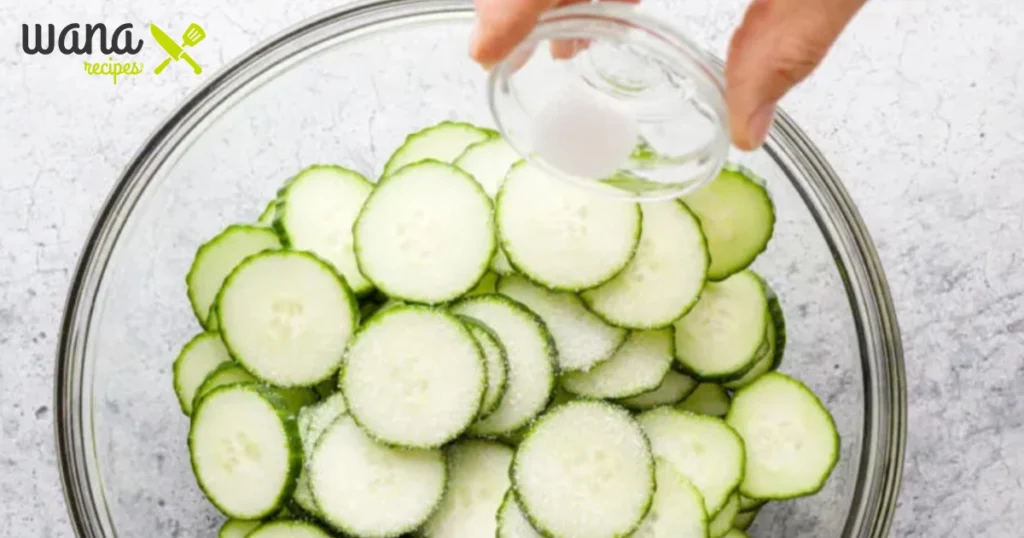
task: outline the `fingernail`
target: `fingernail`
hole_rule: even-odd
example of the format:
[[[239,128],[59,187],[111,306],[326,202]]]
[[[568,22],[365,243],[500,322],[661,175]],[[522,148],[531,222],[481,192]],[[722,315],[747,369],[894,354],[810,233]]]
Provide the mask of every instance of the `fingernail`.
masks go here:
[[[767,136],[776,112],[776,103],[769,103],[758,108],[751,116],[748,125],[748,129],[750,145],[754,148],[760,147],[764,142]]]

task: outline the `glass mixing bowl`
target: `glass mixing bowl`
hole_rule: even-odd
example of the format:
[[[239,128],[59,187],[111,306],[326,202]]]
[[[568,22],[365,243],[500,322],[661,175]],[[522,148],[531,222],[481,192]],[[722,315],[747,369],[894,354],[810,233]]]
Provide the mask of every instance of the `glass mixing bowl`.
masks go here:
[[[376,177],[387,157],[409,131],[449,117],[490,124],[485,95],[486,75],[465,55],[473,14],[470,2],[451,0],[397,0],[358,3],[326,14],[280,35],[208,80],[140,149],[107,201],[83,251],[66,306],[56,373],[56,428],[61,470],[73,525],[80,538],[146,538],[162,536],[214,536],[223,518],[204,500],[192,475],[186,446],[187,420],[179,411],[171,381],[171,363],[183,343],[198,330],[185,294],[184,278],[198,245],[230,223],[254,221],[284,178],[312,162],[339,163]],[[768,505],[753,527],[751,536],[797,538],[879,538],[887,535],[898,492],[905,437],[905,386],[899,332],[885,278],[867,231],[835,174],[811,142],[781,113],[763,151],[731,157],[765,177],[777,205],[778,220],[773,242],[755,266],[780,293],[788,320],[787,370],[809,384],[833,411],[842,438],[841,459],[828,485],[818,496]]]

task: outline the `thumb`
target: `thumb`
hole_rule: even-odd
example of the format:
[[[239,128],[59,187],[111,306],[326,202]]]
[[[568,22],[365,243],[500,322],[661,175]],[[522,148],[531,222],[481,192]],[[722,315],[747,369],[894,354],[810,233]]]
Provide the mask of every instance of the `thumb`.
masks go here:
[[[754,0],[730,43],[726,68],[726,99],[729,111],[729,123],[733,144],[744,150],[756,149],[763,143],[774,116],[777,103],[788,91],[807,77],[823,59],[842,31],[866,0]]]

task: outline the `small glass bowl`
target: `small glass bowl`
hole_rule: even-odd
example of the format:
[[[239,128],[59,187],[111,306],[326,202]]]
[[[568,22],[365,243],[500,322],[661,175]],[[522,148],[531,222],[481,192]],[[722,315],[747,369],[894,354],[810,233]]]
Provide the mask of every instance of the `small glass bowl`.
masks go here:
[[[723,83],[709,55],[674,28],[636,5],[613,3],[575,4],[546,14],[533,32],[491,71],[488,87],[490,109],[500,131],[520,155],[548,171],[553,176],[614,197],[636,200],[661,200],[685,195],[715,178],[730,151]]]

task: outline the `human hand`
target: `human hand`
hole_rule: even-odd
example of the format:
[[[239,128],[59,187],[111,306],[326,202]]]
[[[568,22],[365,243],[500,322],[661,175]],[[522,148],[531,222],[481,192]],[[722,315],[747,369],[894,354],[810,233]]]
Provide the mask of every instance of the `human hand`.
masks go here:
[[[763,143],[775,114],[777,104],[784,95],[809,75],[824,58],[835,41],[866,0],[753,0],[730,43],[726,64],[726,99],[729,115],[729,126],[733,144],[743,150],[754,150]],[[590,0],[474,0],[478,18],[470,46],[470,56],[485,67],[499,62],[533,29],[542,13],[554,7],[585,2]],[[615,0],[634,3],[638,0]]]

